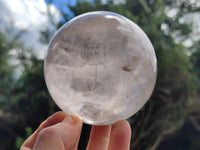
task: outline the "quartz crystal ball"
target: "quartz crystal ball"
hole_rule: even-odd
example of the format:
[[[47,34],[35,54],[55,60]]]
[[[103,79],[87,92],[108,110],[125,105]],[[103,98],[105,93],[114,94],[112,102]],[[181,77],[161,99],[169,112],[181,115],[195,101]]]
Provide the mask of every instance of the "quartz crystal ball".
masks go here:
[[[49,92],[56,103],[62,110],[68,114],[76,115],[81,118],[83,122],[95,125],[104,125],[111,124],[119,120],[125,119],[136,113],[147,101],[151,95],[154,88],[157,74],[157,62],[154,49],[147,35],[134,23],[128,19],[116,13],[101,11],[96,11],[83,14],[71,20],[62,26],[54,36],[50,42],[48,49],[48,53],[45,59],[44,72],[46,82]]]

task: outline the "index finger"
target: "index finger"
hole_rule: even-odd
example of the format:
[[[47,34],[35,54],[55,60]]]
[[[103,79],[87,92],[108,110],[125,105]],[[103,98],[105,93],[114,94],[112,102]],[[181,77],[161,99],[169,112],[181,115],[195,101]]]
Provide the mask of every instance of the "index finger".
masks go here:
[[[60,111],[58,112],[57,112],[51,116],[41,124],[37,130],[24,142],[21,148],[21,150],[25,150],[32,149],[36,140],[37,137],[40,131],[44,128],[46,128],[53,125],[63,121],[68,115],[61,111]]]

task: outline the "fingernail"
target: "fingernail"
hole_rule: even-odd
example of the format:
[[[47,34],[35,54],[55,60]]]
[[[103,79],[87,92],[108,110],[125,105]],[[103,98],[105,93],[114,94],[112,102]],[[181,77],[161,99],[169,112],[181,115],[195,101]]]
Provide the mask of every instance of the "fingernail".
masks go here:
[[[62,121],[65,123],[66,123],[70,125],[74,125],[74,120],[69,116],[67,117]]]

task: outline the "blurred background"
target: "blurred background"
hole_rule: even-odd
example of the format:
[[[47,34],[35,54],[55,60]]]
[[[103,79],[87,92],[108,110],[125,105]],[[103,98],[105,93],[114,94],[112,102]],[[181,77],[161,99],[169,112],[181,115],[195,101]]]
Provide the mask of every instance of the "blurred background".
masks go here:
[[[44,81],[43,68],[43,63],[49,41],[55,32],[61,25],[77,15],[90,11],[101,10],[116,12],[130,19],[140,26],[146,33],[152,42],[156,51],[158,62],[158,77],[155,89],[153,95],[143,108],[136,114],[129,119],[132,129],[131,150],[200,150],[200,46],[200,0],[96,0],[0,0],[0,150],[12,150],[19,149],[24,140],[35,130],[42,121],[59,109],[52,100],[48,92]],[[79,150],[84,150],[86,146],[91,126],[84,125],[79,145]]]

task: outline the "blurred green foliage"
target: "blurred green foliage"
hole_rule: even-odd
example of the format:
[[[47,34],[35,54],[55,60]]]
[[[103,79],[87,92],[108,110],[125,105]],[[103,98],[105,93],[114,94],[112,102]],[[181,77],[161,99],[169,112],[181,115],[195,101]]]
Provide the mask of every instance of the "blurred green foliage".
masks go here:
[[[156,86],[153,95],[146,105],[136,114],[129,119],[132,129],[131,150],[164,150],[167,144],[167,140],[179,141],[181,139],[173,139],[176,134],[178,138],[186,139],[184,135],[179,136],[188,129],[188,124],[190,124],[191,133],[196,133],[184,142],[182,147],[175,144],[169,149],[193,150],[200,149],[200,144],[194,139],[200,136],[199,124],[200,118],[199,100],[200,86],[200,41],[192,39],[193,27],[191,23],[179,21],[189,14],[200,12],[199,1],[191,2],[184,0],[179,1],[165,0],[137,0],[139,1],[128,0],[124,3],[120,3],[116,4],[111,0],[104,4],[99,0],[95,0],[91,2],[80,0],[75,7],[69,7],[75,16],[90,11],[102,10],[115,12],[127,17],[140,26],[146,33],[154,45],[158,60],[158,77]],[[27,55],[26,49],[15,41],[11,41],[0,31],[0,123],[0,149],[5,150],[18,149],[24,140],[37,128],[39,124],[55,111],[59,110],[51,98],[48,92],[44,81],[43,70],[43,60],[40,60],[29,51],[31,55]],[[79,145],[81,150],[85,149],[89,135],[90,125],[84,125]],[[19,61],[23,71],[22,75],[16,79],[14,71],[16,67],[8,63],[13,57]],[[50,33],[42,32],[41,36],[42,42],[48,42],[43,39],[49,39]],[[193,46],[186,46],[182,43],[187,39],[191,40]],[[13,48],[18,49],[18,53],[14,56],[10,55],[10,52]],[[169,16],[166,12],[171,10],[176,10],[175,16]],[[66,21],[68,20],[67,14],[64,14]],[[58,23],[58,28],[63,23]]]
[[[20,137],[17,137],[15,143],[15,147],[18,149],[20,149],[21,146],[26,139],[27,138],[33,133],[32,128],[30,127],[26,127],[25,129],[26,133],[26,136],[24,138]]]

